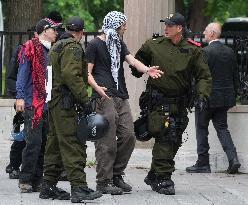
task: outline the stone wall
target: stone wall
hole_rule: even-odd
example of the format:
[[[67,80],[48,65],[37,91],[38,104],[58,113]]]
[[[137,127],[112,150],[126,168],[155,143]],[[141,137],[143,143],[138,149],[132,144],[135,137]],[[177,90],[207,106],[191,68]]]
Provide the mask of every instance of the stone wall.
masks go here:
[[[160,23],[160,20],[166,17],[175,10],[175,4],[174,0],[124,0],[124,12],[128,19],[127,24],[128,29],[125,33],[124,40],[130,52],[134,55],[144,42],[148,39],[152,37],[153,33],[158,33],[163,34],[164,24]],[[132,76],[127,64],[125,66],[125,73],[127,86],[129,93],[130,98],[129,100],[131,107],[132,113],[135,120],[139,115],[138,99],[141,93],[145,89],[146,75],[140,79],[138,79]]]

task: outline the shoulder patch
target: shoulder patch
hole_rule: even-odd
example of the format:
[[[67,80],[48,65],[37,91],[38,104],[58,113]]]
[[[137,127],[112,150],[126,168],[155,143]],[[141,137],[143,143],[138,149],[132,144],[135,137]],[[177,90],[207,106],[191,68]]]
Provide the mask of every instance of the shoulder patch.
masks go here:
[[[201,43],[195,41],[190,38],[189,39],[188,37],[187,42],[198,47],[201,47]]]

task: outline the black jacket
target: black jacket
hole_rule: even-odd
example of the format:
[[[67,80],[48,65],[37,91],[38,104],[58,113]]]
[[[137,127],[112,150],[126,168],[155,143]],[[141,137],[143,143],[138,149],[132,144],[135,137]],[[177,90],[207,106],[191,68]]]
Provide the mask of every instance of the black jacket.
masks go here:
[[[18,70],[19,66],[18,59],[18,54],[20,50],[21,46],[22,45],[19,45],[13,49],[12,55],[9,63],[7,67],[6,82],[6,94],[8,97],[15,98],[16,96],[16,83]]]
[[[236,105],[236,95],[239,84],[238,69],[236,58],[234,51],[230,48],[224,45],[218,41],[214,41],[207,46],[203,49],[206,53],[208,60],[208,64],[211,72],[212,78],[212,91],[209,100],[209,107],[226,107],[224,106],[231,107]]]

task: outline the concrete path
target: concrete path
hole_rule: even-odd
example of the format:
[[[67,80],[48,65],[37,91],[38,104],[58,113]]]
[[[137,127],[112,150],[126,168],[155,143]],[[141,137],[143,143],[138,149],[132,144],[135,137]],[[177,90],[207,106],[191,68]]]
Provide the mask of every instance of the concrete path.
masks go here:
[[[143,181],[148,171],[151,159],[151,150],[147,149],[135,149],[126,172],[125,178],[133,187],[133,191],[131,194],[127,194],[120,196],[105,195],[101,198],[91,202],[85,202],[85,204],[124,205],[142,205],[149,204],[160,205],[158,204],[169,205],[243,205],[248,204],[248,174],[229,175],[222,173],[200,174],[188,174],[183,170],[177,170],[173,175],[173,179],[176,185],[176,196],[167,196],[158,194],[150,189]],[[8,163],[9,148],[12,143],[6,139],[1,139],[0,146],[0,205],[58,205],[71,204],[70,201],[48,200],[42,200],[38,198],[38,193],[25,194],[21,194],[17,186],[18,182],[17,180],[10,180],[5,172],[5,168]],[[95,168],[87,168],[86,170],[89,187],[95,189]],[[89,161],[94,160],[94,148],[92,144],[89,144],[88,155]],[[70,191],[70,187],[68,182],[59,182],[58,186],[67,190]]]

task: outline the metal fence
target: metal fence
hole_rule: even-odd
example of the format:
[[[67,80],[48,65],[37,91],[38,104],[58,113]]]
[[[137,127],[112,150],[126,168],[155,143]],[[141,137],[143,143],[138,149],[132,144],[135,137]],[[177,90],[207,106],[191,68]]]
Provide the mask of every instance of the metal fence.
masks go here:
[[[17,46],[18,45],[23,43],[29,39],[31,39],[33,35],[33,32],[10,32],[0,31],[0,80],[0,97],[4,97],[4,94],[3,87],[5,87],[7,68],[8,70],[8,64],[10,60],[13,51]],[[85,32],[84,40],[85,44],[85,48],[86,47],[88,42],[101,33],[97,32]]]
[[[230,47],[234,50],[236,54],[239,67],[240,84],[241,104],[248,104],[248,32],[239,32],[223,32],[220,39],[222,43]],[[31,38],[33,34],[32,32],[6,32],[0,31],[0,82],[0,97],[4,97],[4,92],[2,88],[5,84],[6,80],[2,77],[5,77],[4,73],[7,72],[8,64],[12,53],[12,49],[16,47],[17,45],[25,42],[26,40]],[[101,33],[98,32],[85,32],[85,47],[87,47],[87,43],[95,37]],[[190,35],[193,40],[200,42],[204,44],[203,40],[204,36],[202,33],[191,33]]]
[[[240,87],[239,91],[240,101],[241,104],[248,104],[248,32],[244,31],[225,31],[227,32],[223,32],[220,38],[220,41],[224,44],[232,48],[236,54],[236,60],[237,58],[239,77]],[[192,35],[193,39],[202,43],[204,47],[204,43],[203,41],[204,35],[200,33],[196,33]]]

